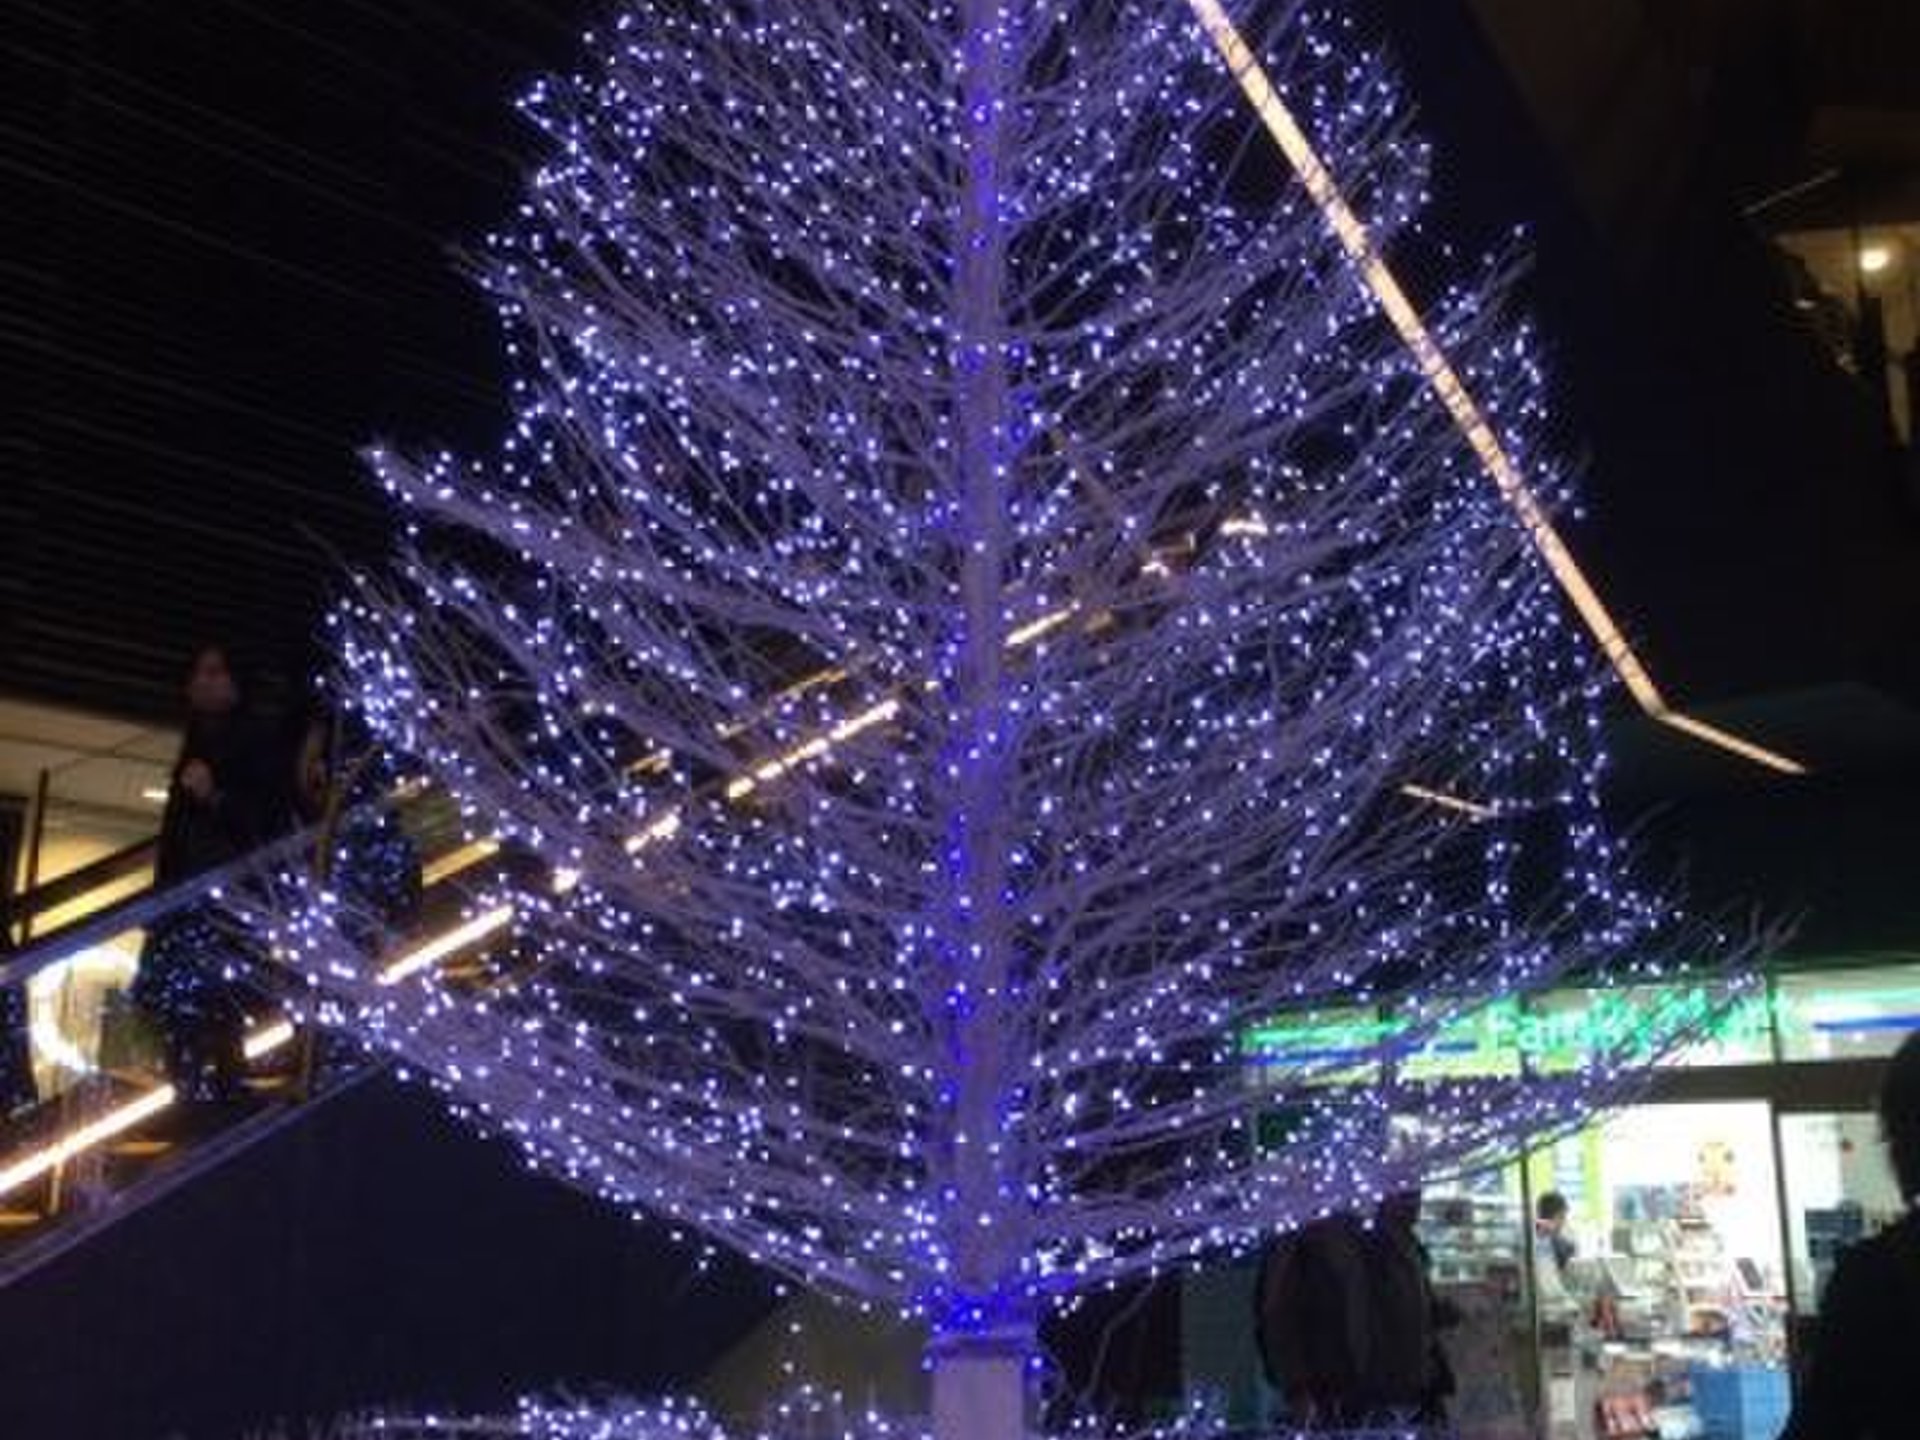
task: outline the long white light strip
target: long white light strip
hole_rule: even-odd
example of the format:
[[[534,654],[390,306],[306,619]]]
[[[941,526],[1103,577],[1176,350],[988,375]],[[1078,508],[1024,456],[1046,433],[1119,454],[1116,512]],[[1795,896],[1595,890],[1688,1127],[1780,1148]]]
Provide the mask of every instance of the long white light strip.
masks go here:
[[[1362,280],[1414,357],[1428,383],[1526,531],[1547,566],[1639,707],[1651,719],[1783,774],[1806,774],[1801,762],[1673,710],[1526,483],[1483,413],[1378,251],[1366,228],[1218,0],[1187,1],[1256,113],[1328,223]]]
[[[1664,725],[1698,740],[1782,773],[1792,775],[1803,775],[1809,772],[1805,764],[1708,722],[1672,709],[1649,713],[1652,718]]]
[[[4,1196],[49,1173],[62,1164],[98,1144],[103,1143],[163,1112],[174,1104],[176,1095],[173,1085],[164,1084],[114,1108],[98,1118],[79,1127],[46,1146],[28,1154],[0,1169],[0,1196]]]
[[[899,699],[888,699],[871,706],[840,722],[823,734],[814,737],[758,765],[747,775],[738,777],[728,783],[724,791],[727,799],[738,800],[796,767],[826,755],[835,745],[843,743],[866,730],[889,721],[900,711]],[[666,824],[664,819],[641,834],[648,835]],[[678,828],[677,822],[665,833],[670,834]]]
[[[1009,649],[1018,650],[1037,641],[1074,618],[1078,611],[1077,605],[1068,605],[1045,614],[1010,631],[1005,642]]]
[[[431,887],[497,854],[501,847],[498,839],[484,837],[469,842],[427,864],[422,871],[421,882],[424,887]]]
[[[243,1044],[243,1054],[247,1060],[255,1060],[269,1054],[292,1040],[295,1034],[295,1029],[291,1021],[279,1019],[245,1037]]]
[[[0,1168],[0,1198],[53,1172],[56,1168],[90,1149],[107,1142],[169,1110],[179,1099],[171,1084],[163,1084],[130,1099],[45,1146],[31,1151]],[[293,1025],[279,1019],[250,1033],[242,1044],[247,1059],[257,1059],[280,1048],[294,1037]]]
[[[651,844],[671,838],[678,833],[683,823],[680,813],[675,810],[667,812],[643,829],[627,839],[624,846],[629,854],[636,854]]]
[[[1463,798],[1453,794],[1415,783],[1404,783],[1399,788],[1400,793],[1408,797],[1451,810],[1477,820],[1493,818],[1498,812],[1492,805]]]
[[[433,966],[454,953],[496,933],[511,923],[515,912],[510,904],[502,904],[484,911],[401,956],[379,973],[377,983],[383,986],[392,986]]]

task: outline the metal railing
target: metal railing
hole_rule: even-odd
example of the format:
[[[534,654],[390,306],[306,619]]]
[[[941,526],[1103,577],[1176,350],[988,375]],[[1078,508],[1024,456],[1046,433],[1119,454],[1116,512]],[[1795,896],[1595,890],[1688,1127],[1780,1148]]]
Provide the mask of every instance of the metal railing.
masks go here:
[[[384,1059],[345,1048],[317,1075],[299,1030],[272,1006],[242,1037],[243,1054],[249,1065],[292,1058],[291,1074],[255,1078],[282,1087],[280,1096],[218,1117],[218,1127],[186,1135],[169,1132],[184,1105],[175,1087],[158,1074],[103,1071],[0,1124],[0,1286],[28,1273],[110,1224],[274,1133],[319,1103],[385,1068]],[[89,949],[253,886],[277,869],[329,854],[345,812],[333,806],[321,820],[189,880],[118,896],[24,945],[0,967],[0,985],[18,986]],[[114,891],[153,862],[154,841],[125,848],[15,898],[7,921],[83,904],[91,894]],[[472,918],[441,913],[384,961],[383,973],[401,967],[409,974],[439,965],[499,936],[505,925],[475,925]],[[424,888],[446,898],[451,880],[492,858],[499,847],[453,836],[423,863]],[[432,832],[437,796],[422,794],[381,797],[365,806],[398,805],[411,809],[415,831]],[[114,1152],[138,1150],[138,1165]]]

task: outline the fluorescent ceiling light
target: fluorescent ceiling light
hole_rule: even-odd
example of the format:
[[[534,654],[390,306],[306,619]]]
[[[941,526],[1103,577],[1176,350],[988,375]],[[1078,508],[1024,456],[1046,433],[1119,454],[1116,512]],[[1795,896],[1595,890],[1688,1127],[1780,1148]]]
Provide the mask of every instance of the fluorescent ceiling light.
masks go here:
[[[1806,767],[1795,760],[1709,724],[1679,714],[1670,706],[1543,508],[1463,380],[1387,264],[1355,210],[1219,0],[1187,0],[1254,111],[1334,233],[1357,274],[1409,350],[1433,392],[1528,535],[1542,559],[1633,699],[1648,717],[1737,756],[1786,774],[1805,774]]]

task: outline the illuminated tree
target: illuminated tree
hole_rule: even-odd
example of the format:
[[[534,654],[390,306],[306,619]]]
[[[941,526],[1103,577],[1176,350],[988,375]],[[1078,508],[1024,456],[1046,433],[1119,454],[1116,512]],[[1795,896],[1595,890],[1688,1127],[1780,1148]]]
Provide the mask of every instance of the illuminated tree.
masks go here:
[[[582,73],[536,86],[526,106],[549,142],[518,220],[481,263],[518,367],[512,433],[489,462],[377,452],[373,464],[409,517],[402,557],[342,615],[340,653],[367,721],[458,798],[475,828],[544,863],[540,879],[497,883],[530,966],[486,1001],[365,979],[335,902],[317,895],[287,942],[359,1027],[436,1077],[468,1113],[570,1183],[716,1238],[808,1284],[926,1318],[943,1434],[1013,1434],[1037,1317],[1081,1291],[1189,1263],[1443,1170],[1482,1162],[1583,1112],[1619,1080],[1613,1054],[1566,1074],[1425,1078],[1408,1062],[1456,1015],[1643,948],[1663,913],[1626,886],[1596,807],[1595,680],[1521,525],[1360,286],[1310,198],[1277,178],[1190,12],[1163,0],[727,1],[697,8],[641,1],[591,43]],[[1425,179],[1387,72],[1344,32],[1286,15],[1260,47],[1382,246],[1412,221]],[[1433,325],[1517,456],[1533,455],[1542,389],[1494,275],[1433,302]],[[1252,1084],[1237,1036],[1277,1012],[1391,1005],[1399,1021]],[[1532,460],[1525,481],[1549,504],[1562,487]]]

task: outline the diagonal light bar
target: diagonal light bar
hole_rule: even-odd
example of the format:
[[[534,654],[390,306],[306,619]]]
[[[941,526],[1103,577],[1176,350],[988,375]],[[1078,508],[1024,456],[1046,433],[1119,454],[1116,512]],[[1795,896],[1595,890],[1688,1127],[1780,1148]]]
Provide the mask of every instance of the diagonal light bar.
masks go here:
[[[70,1160],[129,1131],[170,1110],[179,1100],[174,1085],[161,1084],[113,1107],[95,1119],[73,1129],[56,1140],[9,1161],[0,1170],[0,1198],[46,1176]],[[255,1059],[274,1052],[293,1038],[293,1026],[284,1020],[277,1020],[250,1033],[242,1044],[247,1059]]]
[[[1805,774],[1807,768],[1797,760],[1672,709],[1564,542],[1459,375],[1384,260],[1369,233],[1219,0],[1186,0],[1253,109],[1329,225],[1365,285],[1412,354],[1423,375],[1530,538],[1534,546],[1638,706],[1654,721],[1783,774]]]
[[[48,1174],[67,1161],[171,1108],[177,1096],[172,1085],[163,1084],[74,1129],[53,1142],[12,1161],[0,1170],[0,1196],[4,1196]]]
[[[1647,712],[1659,723],[1708,744],[1785,774],[1802,775],[1808,773],[1807,765],[1711,723],[1672,709]]]
[[[162,1084],[138,1094],[50,1142],[0,1164],[0,1198],[46,1176],[73,1159],[175,1108],[179,1097],[172,1084]],[[378,983],[388,987],[435,965],[452,954],[504,929],[514,917],[511,906],[499,906],[484,912],[399,956],[378,974]],[[248,1061],[258,1060],[278,1050],[295,1038],[295,1025],[280,1017],[255,1029],[243,1038],[242,1053]]]
[[[490,858],[501,850],[500,841],[491,837],[482,837],[466,843],[426,864],[422,869],[421,884],[428,889]]]
[[[251,1062],[271,1053],[292,1040],[295,1035],[295,1028],[292,1022],[282,1018],[257,1029],[243,1039],[243,1057]]]
[[[1407,797],[1443,808],[1476,820],[1491,819],[1500,813],[1496,807],[1487,803],[1470,800],[1451,793],[1408,781],[1399,786],[1399,793]]]
[[[389,988],[416,974],[431,968],[458,951],[489,937],[510,925],[515,913],[511,904],[501,904],[484,911],[407,952],[382,969],[377,976],[377,984]]]

